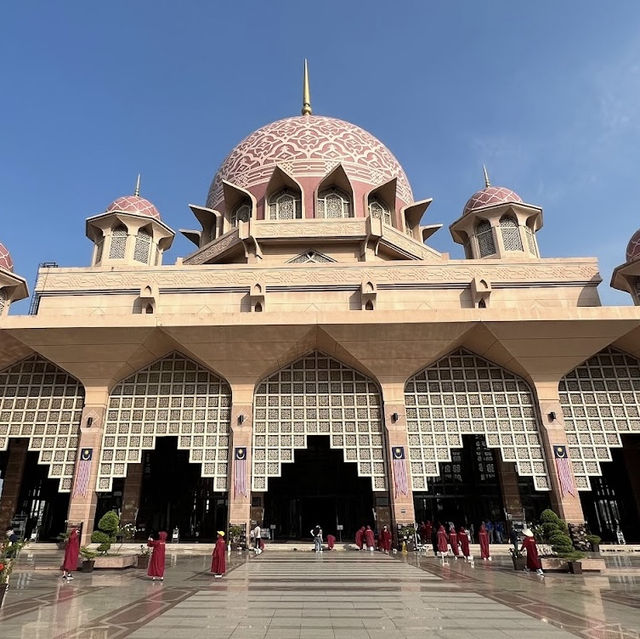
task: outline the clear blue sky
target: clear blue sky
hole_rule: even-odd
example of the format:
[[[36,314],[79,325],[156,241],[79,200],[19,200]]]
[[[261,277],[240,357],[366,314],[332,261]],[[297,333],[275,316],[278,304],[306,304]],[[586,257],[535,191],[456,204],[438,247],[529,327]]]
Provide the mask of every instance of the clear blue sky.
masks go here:
[[[597,256],[604,280],[599,290],[605,304],[630,304],[628,296],[608,288],[612,268],[623,262],[627,241],[640,224],[640,2],[551,1],[381,2],[171,1],[149,0],[96,2],[46,1],[3,3],[0,9],[0,124],[0,240],[12,251],[17,271],[33,284],[38,262],[50,260],[66,266],[88,266],[92,247],[84,235],[84,218],[101,212],[115,197],[132,192],[137,172],[143,172],[142,194],[154,202],[172,229],[197,227],[186,203],[204,204],[209,184],[220,162],[237,142],[262,124],[299,113],[302,58],[309,58],[314,112],[346,119],[372,132],[392,150],[407,171],[416,198],[434,197],[425,222],[445,224],[429,244],[460,259],[461,248],[453,243],[446,227],[459,216],[466,199],[482,185],[481,163],[486,162],[493,183],[515,189],[525,201],[544,207],[545,226],[537,237],[544,257]],[[164,263],[190,252],[193,245],[179,235]],[[26,312],[27,303],[20,303],[13,311]]]

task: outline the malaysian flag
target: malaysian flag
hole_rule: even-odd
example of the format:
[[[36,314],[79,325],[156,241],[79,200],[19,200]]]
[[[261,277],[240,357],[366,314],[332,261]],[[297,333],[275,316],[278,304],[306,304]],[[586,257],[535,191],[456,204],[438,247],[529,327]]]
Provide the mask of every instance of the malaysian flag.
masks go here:
[[[556,467],[561,489],[562,495],[570,494],[575,497],[576,493],[570,466],[567,449],[565,446],[560,445],[558,446],[553,446],[554,455]]]
[[[76,480],[73,495],[76,496],[84,496],[87,494],[90,480],[93,449],[91,448],[81,448],[77,469]]]
[[[403,446],[393,446],[392,451],[393,469],[394,481],[395,495],[409,495],[405,458],[405,451]]]
[[[247,460],[247,451],[246,447],[238,447],[234,449],[234,491],[235,495],[240,495],[247,496],[247,474],[246,470]]]

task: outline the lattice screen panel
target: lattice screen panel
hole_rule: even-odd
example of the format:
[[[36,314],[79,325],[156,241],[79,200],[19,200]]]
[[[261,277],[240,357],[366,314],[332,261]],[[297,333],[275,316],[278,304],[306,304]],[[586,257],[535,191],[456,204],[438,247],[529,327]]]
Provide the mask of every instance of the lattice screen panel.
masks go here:
[[[600,462],[612,461],[610,448],[623,446],[619,435],[627,433],[640,433],[640,361],[630,355],[608,348],[589,359],[565,376],[559,384],[560,401],[563,409],[569,451],[578,490],[591,490],[589,477],[602,475]]]
[[[98,491],[110,491],[114,477],[126,477],[128,463],[140,463],[143,449],[154,449],[157,436],[177,436],[179,449],[189,451],[189,462],[202,464],[202,477],[213,477],[215,491],[227,491],[231,392],[227,382],[178,353],[173,353],[119,383],[114,389],[110,397],[105,427],[98,477]]]
[[[549,482],[546,464],[538,432],[538,422],[531,392],[525,381],[500,367],[464,350],[460,350],[443,358],[409,379],[405,387],[405,397],[409,455],[413,490],[427,490],[427,478],[440,475],[439,463],[451,461],[451,449],[462,447],[462,436],[466,434],[484,434],[488,447],[500,449],[504,462],[515,462],[518,474],[533,477],[536,490],[549,490]]]
[[[0,450],[7,450],[9,438],[29,438],[28,450],[39,452],[38,463],[49,465],[48,476],[53,479],[59,479],[59,492],[70,492],[71,488],[78,442],[77,435],[81,420],[84,401],[84,389],[79,382],[50,362],[38,356],[32,356],[0,372]]]
[[[294,450],[306,448],[308,435],[329,435],[332,449],[342,449],[344,461],[357,463],[359,476],[371,477],[373,490],[386,490],[382,419],[382,405],[379,390],[372,380],[322,353],[314,352],[279,371],[258,385],[255,393],[254,406],[252,472],[252,490],[267,491],[269,477],[281,476],[281,464],[294,462]]]

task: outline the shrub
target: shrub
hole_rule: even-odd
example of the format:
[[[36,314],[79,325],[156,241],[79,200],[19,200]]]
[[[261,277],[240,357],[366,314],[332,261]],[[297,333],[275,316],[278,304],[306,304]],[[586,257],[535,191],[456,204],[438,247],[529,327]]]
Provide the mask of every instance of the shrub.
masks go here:
[[[587,541],[591,544],[593,545],[597,545],[601,543],[602,539],[600,536],[594,534],[590,534],[586,536]]]
[[[541,525],[545,542],[551,544],[553,552],[560,557],[571,561],[582,558],[584,555],[576,550],[568,534],[568,527],[565,521],[559,518],[557,514],[551,510],[547,509],[541,513]]]
[[[115,535],[119,528],[119,517],[115,511],[110,511],[101,518],[98,523],[98,530],[94,531],[91,536],[91,542],[99,544],[97,551],[105,555],[115,541]]]

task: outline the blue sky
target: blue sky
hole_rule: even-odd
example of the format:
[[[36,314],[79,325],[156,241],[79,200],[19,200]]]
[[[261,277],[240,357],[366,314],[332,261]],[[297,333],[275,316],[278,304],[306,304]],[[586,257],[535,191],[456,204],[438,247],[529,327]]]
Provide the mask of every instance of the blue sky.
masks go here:
[[[461,259],[461,247],[453,243],[446,227],[459,216],[466,199],[482,185],[482,162],[487,164],[492,183],[513,188],[526,201],[543,207],[545,224],[537,239],[544,257],[598,256],[604,281],[599,290],[604,304],[630,304],[629,296],[608,288],[612,268],[624,261],[625,244],[640,224],[640,2],[551,1],[371,2],[216,2],[112,1],[105,3],[61,1],[3,3],[0,12],[0,240],[11,250],[18,272],[33,285],[38,263],[51,260],[68,267],[89,265],[92,245],[84,236],[84,219],[102,211],[115,197],[132,192],[137,172],[142,172],[142,195],[154,202],[172,229],[197,227],[186,203],[204,204],[210,182],[221,161],[237,142],[262,124],[299,113],[302,58],[309,58],[314,113],[344,118],[372,132],[390,148],[407,171],[416,198],[435,198],[424,222],[446,225],[428,243]],[[179,235],[164,263],[190,252],[192,245]],[[27,312],[24,301],[13,312]]]

